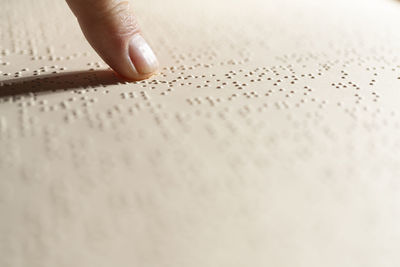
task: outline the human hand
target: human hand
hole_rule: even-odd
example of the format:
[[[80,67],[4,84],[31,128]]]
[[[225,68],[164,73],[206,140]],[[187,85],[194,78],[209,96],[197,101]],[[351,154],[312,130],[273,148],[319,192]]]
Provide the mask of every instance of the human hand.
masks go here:
[[[105,62],[119,74],[124,77],[131,80],[140,80],[145,79],[153,75],[158,68],[158,61],[154,53],[148,44],[142,36],[132,9],[131,1],[127,0],[66,0],[71,9],[76,16],[83,32],[86,38],[92,46]]]

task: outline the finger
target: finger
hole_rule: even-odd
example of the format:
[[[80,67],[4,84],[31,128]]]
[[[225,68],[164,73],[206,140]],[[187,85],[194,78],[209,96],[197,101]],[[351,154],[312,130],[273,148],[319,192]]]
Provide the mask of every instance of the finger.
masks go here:
[[[84,34],[91,45],[107,64],[123,77],[134,80],[139,80],[147,78],[153,74],[158,68],[158,61],[153,51],[143,37],[140,31],[135,17],[132,10],[132,6],[130,1],[116,0],[67,0],[68,4],[77,18]]]

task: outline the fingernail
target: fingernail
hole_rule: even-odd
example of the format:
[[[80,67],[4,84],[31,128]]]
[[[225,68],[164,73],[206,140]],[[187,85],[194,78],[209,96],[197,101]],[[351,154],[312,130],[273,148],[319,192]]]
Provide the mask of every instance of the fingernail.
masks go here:
[[[141,74],[150,74],[154,72],[158,69],[159,64],[157,59],[153,51],[145,40],[140,34],[135,34],[132,38],[129,45],[129,55],[131,60],[137,71]]]

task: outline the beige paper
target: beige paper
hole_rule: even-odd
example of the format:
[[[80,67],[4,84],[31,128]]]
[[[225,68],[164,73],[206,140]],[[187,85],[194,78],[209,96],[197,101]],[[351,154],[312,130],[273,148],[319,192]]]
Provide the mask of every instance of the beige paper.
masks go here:
[[[144,33],[159,57],[162,69],[159,74],[145,81],[130,83],[118,79],[86,43],[75,19],[62,0],[1,0],[0,9],[0,267],[95,267],[126,266],[155,267],[321,267],[400,267],[400,2],[387,0],[248,0],[142,0],[136,0],[135,7]]]

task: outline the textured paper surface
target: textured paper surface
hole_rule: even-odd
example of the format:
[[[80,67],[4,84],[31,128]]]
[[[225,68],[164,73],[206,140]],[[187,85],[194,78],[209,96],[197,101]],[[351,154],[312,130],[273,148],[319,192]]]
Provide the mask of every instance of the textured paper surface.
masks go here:
[[[0,0],[0,266],[9,267],[167,266],[180,267],[350,266],[392,267],[400,265],[400,103],[400,2],[387,0],[340,1],[288,0],[215,1],[149,0],[134,3],[145,35],[158,55],[162,66],[160,73],[147,81],[128,83],[118,79],[86,43],[74,18],[64,2],[57,0]]]

